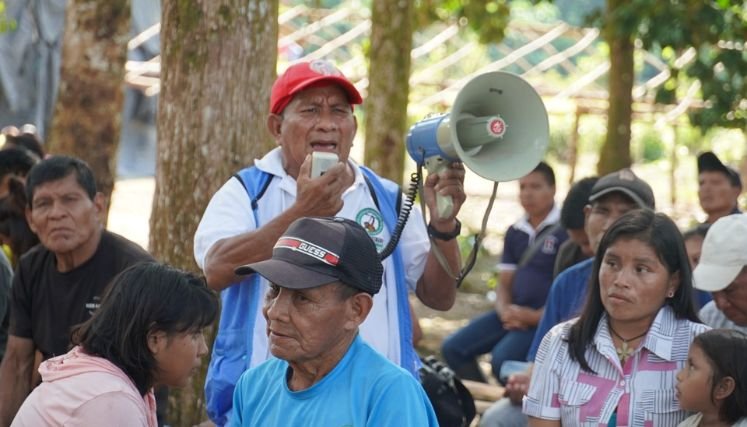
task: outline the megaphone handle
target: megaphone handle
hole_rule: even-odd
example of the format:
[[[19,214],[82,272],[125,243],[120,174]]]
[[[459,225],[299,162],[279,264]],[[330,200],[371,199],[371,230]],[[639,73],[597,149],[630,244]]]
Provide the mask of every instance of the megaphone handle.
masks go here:
[[[437,214],[439,218],[447,218],[451,216],[453,211],[453,201],[451,196],[444,196],[436,193]],[[425,166],[429,174],[439,173],[447,169],[447,161],[440,156],[430,156],[425,161]]]

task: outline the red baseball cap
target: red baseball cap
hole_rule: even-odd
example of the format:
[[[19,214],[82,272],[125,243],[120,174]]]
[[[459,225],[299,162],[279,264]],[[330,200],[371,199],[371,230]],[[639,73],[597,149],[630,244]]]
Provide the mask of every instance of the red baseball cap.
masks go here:
[[[363,99],[355,87],[331,62],[324,60],[315,60],[308,62],[301,62],[288,67],[283,74],[279,76],[272,86],[270,105],[270,112],[276,114],[280,114],[290,102],[295,94],[309,87],[322,85],[319,83],[337,84],[346,92],[350,104],[361,104]]]

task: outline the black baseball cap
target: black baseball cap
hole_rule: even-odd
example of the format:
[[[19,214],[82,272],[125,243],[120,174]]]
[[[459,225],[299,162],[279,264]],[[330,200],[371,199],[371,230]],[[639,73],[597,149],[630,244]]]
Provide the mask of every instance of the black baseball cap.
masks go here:
[[[241,266],[235,269],[237,276],[257,273],[281,287],[296,289],[312,288],[339,281],[372,295],[376,294],[381,288],[383,268],[375,244],[364,229],[354,221],[343,218],[304,217],[293,222],[276,243],[270,259]]]
[[[742,188],[741,178],[738,172],[733,168],[722,163],[718,157],[712,152],[708,151],[700,154],[697,158],[697,162],[698,174],[707,171],[714,171],[723,173],[729,180],[732,186],[735,187]]]
[[[631,198],[639,207],[644,208],[655,209],[655,199],[653,191],[649,184],[635,175],[632,170],[625,168],[601,177],[592,188],[589,198],[589,202],[593,202],[605,195],[615,192],[620,192]]]

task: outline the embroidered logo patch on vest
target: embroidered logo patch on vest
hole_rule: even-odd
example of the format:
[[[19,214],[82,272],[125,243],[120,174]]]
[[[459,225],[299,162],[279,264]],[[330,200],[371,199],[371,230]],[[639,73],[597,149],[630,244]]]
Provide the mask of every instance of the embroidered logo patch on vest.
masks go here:
[[[381,214],[377,210],[370,208],[364,208],[357,214],[356,218],[356,222],[362,226],[366,230],[370,236],[374,236],[380,234],[383,229],[383,220]]]
[[[556,254],[558,247],[558,240],[556,236],[551,235],[544,240],[542,248],[542,252],[546,254]]]

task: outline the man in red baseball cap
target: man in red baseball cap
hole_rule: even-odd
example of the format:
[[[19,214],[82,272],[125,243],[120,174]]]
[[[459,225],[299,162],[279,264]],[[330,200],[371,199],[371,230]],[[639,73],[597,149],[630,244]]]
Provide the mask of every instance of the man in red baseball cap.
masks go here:
[[[348,218],[363,226],[380,252],[386,244],[397,220],[401,188],[348,158],[358,125],[352,107],[363,102],[358,90],[332,63],[322,60],[292,64],[273,84],[267,125],[278,146],[248,168],[241,170],[214,195],[199,224],[194,241],[195,258],[213,289],[222,290],[222,315],[206,382],[208,414],[215,423],[222,426],[231,418],[232,393],[241,372],[269,358],[266,327],[260,308],[269,284],[257,274],[239,278],[234,272],[235,267],[270,259],[273,244],[295,219],[312,216]],[[396,249],[383,263],[382,289],[376,296],[370,314],[360,328],[361,337],[387,358],[417,376],[419,361],[413,347],[408,294],[413,292],[428,306],[445,311],[453,305],[456,291],[453,280],[441,266],[431,251],[430,235],[445,257],[452,271],[460,270],[459,248],[455,239],[461,228],[455,216],[465,199],[463,188],[464,169],[460,163],[454,163],[442,173],[429,175],[424,184],[424,199],[430,212],[436,212],[435,193],[453,197],[453,213],[445,219],[433,214],[427,228],[419,212],[413,212],[404,229]],[[315,151],[339,159],[320,176],[312,176],[312,155]],[[297,301],[297,304],[315,304],[311,301]]]

